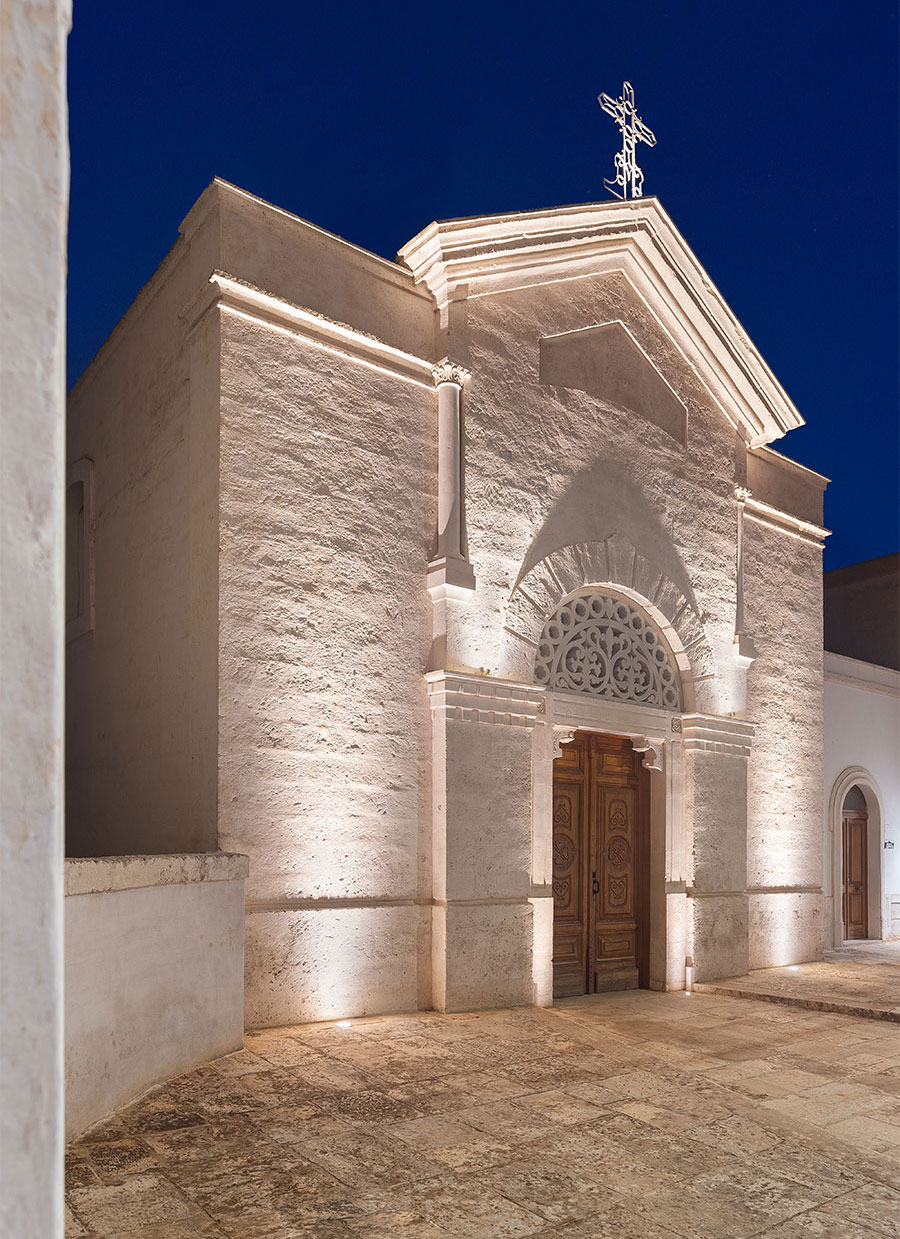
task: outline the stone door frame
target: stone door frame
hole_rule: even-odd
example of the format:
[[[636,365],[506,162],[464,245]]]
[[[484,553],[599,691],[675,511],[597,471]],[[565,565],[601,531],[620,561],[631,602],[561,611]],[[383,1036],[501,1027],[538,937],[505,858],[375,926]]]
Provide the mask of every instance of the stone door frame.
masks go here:
[[[576,731],[590,731],[630,739],[636,751],[644,753],[643,763],[650,776],[650,989],[684,990],[688,953],[687,869],[689,850],[685,827],[684,720],[699,717],[552,689],[546,693],[545,711],[533,733],[533,783],[532,878],[534,888],[547,890],[544,908],[535,907],[535,987],[537,1000],[547,1006],[552,1002],[552,945],[553,923],[552,875],[552,838],[553,760]]]
[[[433,776],[432,855],[435,922],[432,944],[432,988],[436,1009],[470,1009],[469,990],[451,993],[447,977],[454,973],[458,991],[460,971],[453,962],[468,940],[460,930],[460,946],[449,943],[442,917],[478,906],[500,916],[500,910],[529,904],[530,974],[525,983],[536,1006],[553,1005],[552,957],[553,947],[552,841],[553,760],[561,745],[578,729],[628,738],[643,757],[650,776],[650,989],[682,990],[691,985],[691,969],[696,966],[698,981],[710,967],[710,937],[698,939],[695,959],[693,924],[699,906],[706,926],[716,914],[717,901],[746,907],[747,889],[721,892],[704,884],[694,889],[692,800],[704,793],[719,762],[749,758],[755,725],[735,716],[668,711],[466,671],[438,671],[425,674],[432,715]],[[439,882],[449,843],[458,846],[461,822],[447,813],[447,728],[450,723],[528,733],[530,752],[530,854],[525,888],[500,895],[449,898]],[[736,813],[746,832],[746,798]],[[745,932],[739,970],[746,971],[747,945]]]

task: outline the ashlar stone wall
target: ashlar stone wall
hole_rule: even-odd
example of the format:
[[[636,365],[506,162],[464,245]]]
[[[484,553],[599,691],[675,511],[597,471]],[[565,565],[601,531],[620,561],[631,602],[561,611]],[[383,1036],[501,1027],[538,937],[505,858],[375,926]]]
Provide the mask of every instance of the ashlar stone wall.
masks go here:
[[[418,900],[431,898],[428,856],[429,740],[425,682],[431,635],[423,550],[435,522],[433,429],[430,393],[222,311],[221,365],[219,727],[219,826],[221,847],[248,853],[247,1009],[249,1021],[259,1025],[417,1007],[420,936],[427,994],[428,927]]]
[[[551,831],[545,819],[555,695],[534,684],[534,638],[558,598],[589,584],[613,584],[657,623],[684,676],[683,710],[604,716],[620,735],[654,734],[654,922],[667,937],[651,945],[657,984],[683,984],[688,956],[699,980],[780,960],[787,929],[797,958],[821,950],[821,692],[819,556],[822,481],[762,446],[800,420],[657,203],[651,201],[431,226],[391,264],[218,181],[185,219],[179,243],[76,392],[79,453],[98,453],[97,631],[83,643],[94,704],[81,764],[109,759],[115,767],[108,809],[97,795],[85,816],[111,821],[126,789],[139,789],[167,833],[190,828],[249,858],[246,1009],[249,1024],[274,1024],[435,1005],[443,1009],[549,1000]],[[438,493],[456,473],[439,454],[435,364],[448,356],[456,366],[443,409],[463,408],[458,451],[465,473],[453,500],[465,515],[461,550],[471,566],[452,581],[438,559]],[[739,602],[736,534],[744,519],[744,630],[758,650],[750,670],[734,654]],[[101,565],[118,558],[127,588],[117,612],[100,610]],[[103,665],[124,676],[118,649],[132,651],[136,682],[98,697]],[[149,776],[171,761],[174,791],[157,792]],[[103,737],[130,710],[117,747]],[[150,572],[150,582],[131,575],[125,552]],[[124,371],[142,365],[133,388]]]

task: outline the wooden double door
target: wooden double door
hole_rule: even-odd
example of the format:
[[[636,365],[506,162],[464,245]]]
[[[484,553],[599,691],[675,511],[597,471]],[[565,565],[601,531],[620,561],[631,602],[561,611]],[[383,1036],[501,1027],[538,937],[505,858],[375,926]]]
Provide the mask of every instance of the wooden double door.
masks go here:
[[[867,850],[868,816],[865,811],[852,811],[844,809],[842,817],[843,839],[843,910],[844,934],[846,939],[866,939],[868,935],[868,863]]]
[[[555,997],[632,988],[649,985],[649,775],[629,740],[579,731],[553,763],[553,872],[554,918],[553,972]]]

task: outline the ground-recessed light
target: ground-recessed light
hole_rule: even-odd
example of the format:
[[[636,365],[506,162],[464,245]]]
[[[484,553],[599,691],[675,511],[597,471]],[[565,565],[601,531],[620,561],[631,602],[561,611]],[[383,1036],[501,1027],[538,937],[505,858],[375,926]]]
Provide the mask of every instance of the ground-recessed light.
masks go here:
[[[351,1020],[341,1020],[336,1022],[336,1027],[341,1028],[351,1028]]]

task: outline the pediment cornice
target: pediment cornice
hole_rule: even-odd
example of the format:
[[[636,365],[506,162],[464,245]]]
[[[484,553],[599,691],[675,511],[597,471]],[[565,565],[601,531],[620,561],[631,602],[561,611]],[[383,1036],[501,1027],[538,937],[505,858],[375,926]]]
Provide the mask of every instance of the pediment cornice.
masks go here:
[[[479,217],[430,224],[398,253],[417,281],[426,285],[442,310],[452,301],[472,296],[488,296],[553,282],[615,272],[622,275],[691,365],[730,423],[742,432],[751,447],[768,443],[803,423],[802,417],[657,199],[646,198],[509,215]]]

